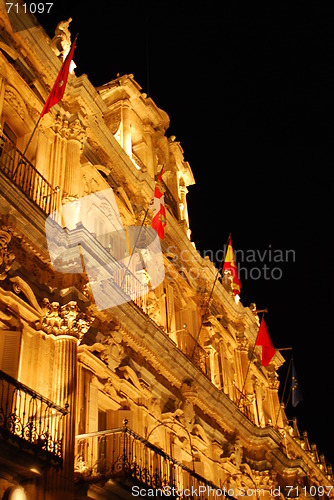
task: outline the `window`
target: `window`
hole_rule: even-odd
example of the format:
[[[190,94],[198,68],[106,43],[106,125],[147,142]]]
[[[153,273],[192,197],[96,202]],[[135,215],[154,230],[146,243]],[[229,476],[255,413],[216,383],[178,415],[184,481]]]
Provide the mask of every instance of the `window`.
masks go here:
[[[3,131],[3,137],[1,137],[0,148],[0,156],[1,168],[7,173],[12,173],[14,168],[15,154],[15,149],[17,138],[15,134],[9,126],[4,122]]]
[[[19,357],[21,340],[21,336],[20,332],[0,331],[0,369],[12,377],[16,379],[18,375]]]
[[[17,137],[13,131],[6,122],[5,124],[4,122],[3,131],[4,135],[16,146],[17,141]]]

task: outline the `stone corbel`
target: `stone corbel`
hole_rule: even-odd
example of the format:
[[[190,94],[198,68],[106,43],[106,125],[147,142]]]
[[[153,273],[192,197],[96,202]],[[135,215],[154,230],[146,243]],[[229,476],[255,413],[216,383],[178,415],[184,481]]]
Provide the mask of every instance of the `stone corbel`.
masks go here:
[[[28,283],[18,276],[13,277],[9,279],[13,284],[13,289],[16,294],[18,294],[22,292],[26,297],[31,306],[35,309],[38,314],[40,315],[42,314],[42,310],[39,305],[38,303],[35,295]]]
[[[119,369],[123,374],[124,378],[129,381],[142,393],[143,387],[135,371],[128,365],[124,365],[124,366],[119,367]],[[150,394],[151,396],[151,392],[149,390]]]

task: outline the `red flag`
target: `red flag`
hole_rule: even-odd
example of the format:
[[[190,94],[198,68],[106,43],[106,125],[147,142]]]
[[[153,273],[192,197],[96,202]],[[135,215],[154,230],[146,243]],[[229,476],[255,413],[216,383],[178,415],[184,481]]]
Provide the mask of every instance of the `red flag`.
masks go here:
[[[223,272],[228,270],[231,274],[232,278],[232,288],[235,296],[240,294],[241,287],[241,284],[238,273],[238,269],[235,261],[234,254],[231,242],[231,237],[229,237],[227,250],[226,252],[225,261],[223,267]]]
[[[41,118],[47,113],[48,113],[52,106],[58,103],[63,97],[65,90],[67,82],[70,66],[72,60],[75,47],[76,43],[76,39],[75,39],[71,48],[71,49],[62,65],[56,80],[42,111],[40,117]]]
[[[275,349],[272,342],[266,325],[264,319],[262,319],[257,338],[255,346],[256,345],[262,346],[262,366],[268,366],[272,358],[275,354]]]
[[[153,210],[152,227],[157,233],[160,239],[164,239],[164,228],[166,225],[166,216],[164,200],[164,196],[161,190],[161,183],[162,171],[161,171],[156,183],[154,194],[153,206]]]

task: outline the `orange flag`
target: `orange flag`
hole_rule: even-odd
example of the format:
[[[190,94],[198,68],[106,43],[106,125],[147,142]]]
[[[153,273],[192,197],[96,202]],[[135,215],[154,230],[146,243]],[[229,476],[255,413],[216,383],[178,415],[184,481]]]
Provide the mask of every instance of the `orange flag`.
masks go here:
[[[238,269],[235,261],[234,254],[231,242],[231,237],[229,237],[227,250],[226,252],[225,261],[223,267],[223,272],[228,270],[231,274],[232,278],[232,288],[235,296],[240,294],[241,287],[241,284],[238,273]]]
[[[73,55],[76,43],[76,38],[72,45],[71,49],[62,65],[53,87],[41,113],[40,118],[44,117],[44,114],[48,113],[52,106],[58,103],[63,97],[65,91],[71,62],[73,58]]]
[[[262,319],[257,338],[255,345],[262,346],[262,366],[268,366],[272,358],[275,354],[275,349],[272,342],[266,325],[264,319]]]
[[[161,171],[156,183],[154,194],[153,207],[153,212],[152,227],[157,233],[160,239],[164,239],[164,229],[166,225],[166,216],[164,200],[164,196],[161,189],[161,179],[163,171]]]

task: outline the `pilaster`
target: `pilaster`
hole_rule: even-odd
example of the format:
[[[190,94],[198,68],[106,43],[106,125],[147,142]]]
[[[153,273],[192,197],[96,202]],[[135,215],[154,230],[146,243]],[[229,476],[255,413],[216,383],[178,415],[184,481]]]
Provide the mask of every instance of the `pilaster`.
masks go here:
[[[131,159],[132,157],[132,149],[131,126],[131,117],[132,111],[128,105],[123,104],[122,107],[122,117],[123,133],[122,146],[124,150]]]
[[[269,374],[269,390],[268,388],[270,398],[269,399],[270,408],[272,425],[276,426],[283,427],[283,421],[278,392],[279,386],[279,381],[276,372],[274,372]]]
[[[2,128],[1,124],[2,120],[2,115],[5,92],[5,82],[4,78],[0,76],[0,133],[2,133]]]
[[[59,470],[49,470],[47,477],[46,500],[57,500],[61,498],[65,500],[73,499],[74,479],[75,428],[76,401],[77,361],[77,346],[84,334],[89,328],[91,320],[87,315],[80,311],[76,302],[72,301],[65,305],[61,306],[56,302],[50,303],[48,299],[44,299],[43,309],[44,315],[41,320],[42,328],[45,332],[53,336],[55,341],[54,353],[53,388],[52,400],[60,406],[68,409],[68,413],[64,420],[63,439],[63,467]]]
[[[81,194],[81,184],[82,182],[80,170],[80,160],[85,133],[84,128],[79,119],[75,119],[73,122],[69,123],[67,131],[66,165],[63,189],[63,201],[70,201],[74,198],[78,198]]]
[[[250,383],[250,378],[248,381],[248,373],[249,365],[250,361],[248,355],[249,345],[248,341],[244,335],[240,335],[242,336],[237,337],[237,348],[235,352],[236,363],[237,381],[238,386],[241,391],[244,389],[245,390]]]

